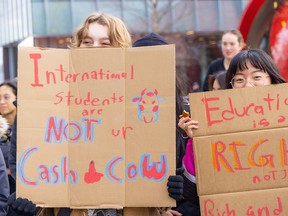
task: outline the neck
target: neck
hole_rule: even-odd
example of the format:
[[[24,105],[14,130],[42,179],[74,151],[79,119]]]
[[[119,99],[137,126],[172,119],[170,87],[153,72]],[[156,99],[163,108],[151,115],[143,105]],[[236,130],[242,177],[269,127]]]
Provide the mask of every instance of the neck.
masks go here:
[[[224,66],[225,70],[227,70],[230,64],[231,60],[224,58]]]

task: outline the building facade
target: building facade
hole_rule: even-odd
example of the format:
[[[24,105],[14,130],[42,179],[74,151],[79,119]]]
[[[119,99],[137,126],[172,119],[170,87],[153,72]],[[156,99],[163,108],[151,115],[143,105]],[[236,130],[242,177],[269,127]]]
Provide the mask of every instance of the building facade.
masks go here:
[[[195,82],[201,83],[207,67],[211,60],[221,55],[220,44],[220,38],[223,31],[233,28],[238,28],[240,18],[245,8],[250,0],[0,0],[0,44],[3,62],[0,61],[0,80],[5,80],[17,76],[17,46],[38,46],[43,47],[66,48],[73,32],[83,21],[87,15],[93,12],[98,11],[109,13],[122,19],[126,24],[134,40],[143,35],[152,31],[157,32],[165,37],[169,43],[176,43],[176,54],[177,72],[180,73],[189,80],[190,87]],[[187,89],[188,93],[192,89]]]

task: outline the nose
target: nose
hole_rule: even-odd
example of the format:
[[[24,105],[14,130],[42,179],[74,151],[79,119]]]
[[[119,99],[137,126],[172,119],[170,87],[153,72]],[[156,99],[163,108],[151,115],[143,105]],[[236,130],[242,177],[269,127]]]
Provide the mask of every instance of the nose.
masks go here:
[[[96,47],[100,45],[99,41],[94,41],[93,47]]]
[[[247,79],[244,87],[254,87],[254,85],[252,81],[248,80]]]
[[[6,103],[5,99],[4,98],[0,98],[0,103]]]

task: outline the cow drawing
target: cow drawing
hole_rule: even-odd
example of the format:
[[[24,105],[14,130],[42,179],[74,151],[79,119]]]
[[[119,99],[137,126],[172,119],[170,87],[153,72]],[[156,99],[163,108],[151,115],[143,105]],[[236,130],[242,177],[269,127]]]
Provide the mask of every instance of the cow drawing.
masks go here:
[[[148,124],[151,123],[157,122],[159,113],[159,108],[160,102],[164,101],[163,100],[159,95],[158,97],[158,92],[156,89],[152,92],[153,91],[148,91],[145,89],[147,88],[143,89],[140,95],[141,96],[137,96],[133,97],[132,102],[137,103],[138,109],[138,118],[141,122],[148,123]]]

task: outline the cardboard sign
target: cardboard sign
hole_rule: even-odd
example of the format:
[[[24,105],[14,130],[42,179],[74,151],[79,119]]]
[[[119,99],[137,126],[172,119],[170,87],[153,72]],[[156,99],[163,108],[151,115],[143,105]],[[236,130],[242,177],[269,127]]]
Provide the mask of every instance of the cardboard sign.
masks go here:
[[[288,205],[284,204],[287,200],[288,174],[288,108],[288,97],[287,93],[288,83],[270,86],[197,93],[190,94],[191,113],[192,119],[199,120],[199,129],[195,130],[195,136],[192,141],[195,155],[197,188],[200,199],[201,211],[203,216],[221,215],[246,216],[271,215],[288,215]]]
[[[124,49],[117,48],[87,49],[57,49],[19,48],[18,77],[19,76],[17,150],[17,196],[27,197],[38,205],[49,207],[94,208],[104,208],[174,206],[175,202],[169,198],[166,185],[168,176],[175,173],[175,62],[174,45]]]

